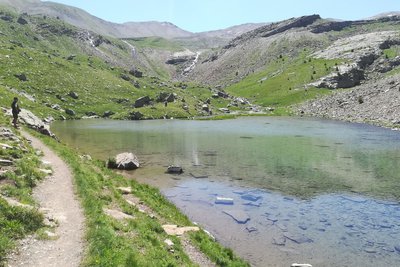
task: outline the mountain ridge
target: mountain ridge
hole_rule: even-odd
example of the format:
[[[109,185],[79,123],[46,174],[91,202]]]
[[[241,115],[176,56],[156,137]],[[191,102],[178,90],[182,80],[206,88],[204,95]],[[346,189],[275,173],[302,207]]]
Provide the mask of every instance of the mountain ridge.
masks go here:
[[[152,37],[161,37],[169,39],[176,38],[185,38],[190,37],[194,38],[219,37],[225,39],[229,39],[235,37],[248,30],[255,28],[265,23],[247,23],[240,25],[235,25],[224,29],[194,33],[186,30],[182,29],[170,22],[148,21],[144,21],[140,22],[132,21],[121,23],[117,23],[108,21],[95,16],[79,8],[49,1],[31,0],[0,0],[0,5],[4,5],[12,8],[20,13],[27,13],[33,15],[43,15],[55,17],[75,26],[98,33],[99,34],[119,38]]]

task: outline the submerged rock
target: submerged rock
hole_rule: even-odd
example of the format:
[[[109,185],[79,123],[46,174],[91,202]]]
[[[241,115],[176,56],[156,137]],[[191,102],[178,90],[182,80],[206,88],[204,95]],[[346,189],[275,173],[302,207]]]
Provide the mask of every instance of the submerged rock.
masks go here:
[[[216,197],[215,204],[222,204],[229,205],[233,205],[234,202],[232,198],[224,197]]]
[[[283,236],[290,240],[298,244],[308,243],[312,243],[313,241],[312,239],[307,237],[307,236],[299,234],[294,234],[289,232],[285,232]]]
[[[279,236],[277,237],[273,237],[272,242],[272,244],[279,246],[284,246],[286,242],[286,238],[283,236]]]
[[[237,223],[242,224],[246,224],[250,219],[249,215],[245,212],[241,210],[224,210],[223,212],[233,218]]]
[[[250,194],[246,194],[241,196],[242,199],[254,202],[259,201],[257,200],[261,199],[261,196],[257,196]]]
[[[176,166],[172,165],[167,168],[167,173],[178,174],[184,173],[183,172],[183,168],[179,166]]]

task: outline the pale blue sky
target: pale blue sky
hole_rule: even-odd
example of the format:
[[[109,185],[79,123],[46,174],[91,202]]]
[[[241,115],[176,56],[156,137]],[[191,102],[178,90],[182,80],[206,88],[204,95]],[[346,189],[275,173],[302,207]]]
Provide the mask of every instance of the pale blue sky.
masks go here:
[[[394,0],[153,0],[152,0],[51,0],[53,1],[81,8],[94,15],[108,21],[120,23],[131,21],[166,21],[171,22],[183,29],[193,32],[197,32],[221,29],[240,24],[251,22],[274,22],[304,15],[319,14],[324,18],[332,18],[348,20],[355,20],[373,16],[380,13],[391,11],[400,11],[400,0]]]

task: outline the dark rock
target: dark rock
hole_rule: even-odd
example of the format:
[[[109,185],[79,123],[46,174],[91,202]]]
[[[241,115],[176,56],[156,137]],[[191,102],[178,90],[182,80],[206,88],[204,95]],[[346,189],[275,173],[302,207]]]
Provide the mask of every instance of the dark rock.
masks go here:
[[[2,15],[0,18],[5,21],[10,22],[14,21],[13,20],[13,17],[10,15]]]
[[[76,56],[77,55],[72,55],[74,54],[70,55],[65,59],[69,60],[73,60]]]
[[[129,115],[129,119],[132,120],[139,120],[143,118],[144,117],[144,113],[143,115],[142,113],[138,111],[133,111],[135,112],[131,112]]]
[[[61,109],[60,105],[57,104],[53,104],[52,106],[51,104],[51,108],[55,110],[60,110]]]
[[[191,55],[189,55],[185,56],[173,57],[169,59],[164,63],[172,65],[177,65],[182,64],[195,59],[195,56]]]
[[[19,24],[24,25],[28,24],[28,21],[22,17],[19,17],[17,21]]]
[[[15,74],[14,76],[20,80],[21,81],[27,81],[28,80],[25,74],[23,73],[19,74]]]
[[[229,96],[228,94],[222,91],[218,91],[218,93],[217,93],[219,97],[226,98],[230,97]]]
[[[122,170],[131,170],[139,168],[140,165],[137,156],[132,153],[125,152],[125,153],[118,154],[114,159],[110,159],[107,164],[108,168],[114,168]]]
[[[68,95],[69,96],[74,99],[78,99],[79,97],[79,96],[76,92],[72,91],[70,91]]]
[[[172,165],[167,168],[167,173],[175,174],[179,174],[183,173],[183,168],[179,166],[176,166]]]
[[[167,98],[169,95],[169,93],[165,92],[160,92],[156,99],[157,102],[165,102]]]
[[[58,99],[62,101],[62,102],[66,102],[67,100],[60,95],[58,93],[56,96],[57,100]]]
[[[107,118],[115,114],[113,111],[108,111],[110,110],[104,112],[102,117]]]
[[[113,101],[119,104],[128,103],[130,102],[129,99],[125,98],[120,98],[116,99],[113,99]]]
[[[42,134],[53,137],[54,135],[50,130],[48,126],[47,127],[43,125],[39,127],[38,130],[41,134]]]
[[[4,159],[0,159],[0,166],[9,166],[13,165],[13,161],[8,160]]]
[[[169,94],[168,96],[165,100],[168,102],[174,102],[176,97],[175,96],[173,93]]]
[[[89,111],[84,113],[86,114],[84,115],[89,116],[97,116],[97,113],[92,111]]]
[[[76,114],[74,110],[71,109],[67,109],[66,108],[65,113],[71,116],[75,116]]]
[[[207,104],[203,104],[205,105],[202,105],[202,110],[206,112],[210,112],[210,109],[208,105]]]
[[[364,71],[356,67],[353,68],[350,68],[344,72],[339,73],[323,78],[317,85],[316,83],[316,87],[321,88],[337,89],[338,88],[350,88],[360,84],[362,80],[365,80]]]
[[[132,81],[133,86],[138,89],[141,88],[140,83],[138,81],[134,80],[135,81]]]
[[[243,195],[241,197],[242,199],[254,202],[259,201],[257,200],[261,199],[261,196],[259,196],[248,194]]]
[[[130,81],[131,80],[129,76],[125,74],[121,74],[120,76],[123,80],[128,81]]]
[[[139,70],[135,68],[132,68],[129,72],[130,74],[137,78],[139,78],[143,77],[143,72],[142,72]]]
[[[135,108],[139,108],[149,104],[150,102],[150,97],[148,96],[143,96],[145,97],[141,97],[136,100],[134,106]]]

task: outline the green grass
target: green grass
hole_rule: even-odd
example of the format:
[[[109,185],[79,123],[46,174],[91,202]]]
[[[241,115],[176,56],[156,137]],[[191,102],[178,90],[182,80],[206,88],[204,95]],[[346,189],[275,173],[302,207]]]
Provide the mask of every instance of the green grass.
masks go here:
[[[400,55],[400,46],[392,46],[392,47],[388,49],[384,49],[383,52],[384,52],[384,56],[388,59],[393,59],[398,56]]]
[[[179,210],[162,196],[159,190],[144,184],[140,184],[133,180],[129,180],[105,168],[103,162],[87,162],[83,163],[74,150],[60,144],[49,138],[43,137],[44,142],[55,150],[70,166],[73,172],[79,195],[85,212],[87,227],[86,237],[88,246],[88,250],[82,266],[195,266],[184,252],[179,238],[167,236],[161,226],[165,223],[188,226],[193,224]],[[212,259],[217,262],[218,266],[249,266],[229,249],[223,247],[214,241],[205,233],[205,232],[201,231],[191,236],[192,242]],[[133,190],[132,194],[141,199],[158,216],[154,218],[138,211],[138,209],[127,204],[120,193],[116,188],[121,186],[130,186]],[[104,207],[118,207],[126,213],[136,217],[125,222],[117,221],[106,216],[103,212]],[[170,252],[163,242],[168,238],[172,239],[174,252]]]
[[[331,92],[327,89],[305,88],[304,85],[315,81],[319,78],[328,74],[334,71],[335,64],[339,63],[339,60],[327,60],[310,58],[305,55],[301,55],[300,57],[292,61],[283,57],[277,59],[266,67],[265,70],[247,77],[240,82],[225,89],[230,93],[246,97],[254,103],[264,106],[279,108],[286,107]]]
[[[14,199],[26,204],[34,205],[35,203],[31,195],[33,187],[43,178],[43,174],[38,170],[40,163],[35,151],[30,147],[26,141],[13,141],[6,139],[0,138],[0,143],[12,146],[11,150],[0,148],[0,158],[3,159],[14,161],[13,168],[0,176],[0,195],[6,196]],[[35,232],[43,227],[43,216],[37,210],[10,206],[4,199],[0,197],[0,266],[2,266],[6,258],[7,253],[16,246],[16,241],[26,236]],[[0,112],[0,127],[11,127],[10,118],[7,118]],[[6,170],[7,168],[2,167],[2,170]]]
[[[147,118],[163,118],[166,114],[171,117],[189,117],[202,115],[200,101],[211,97],[211,92],[206,88],[190,85],[185,91],[170,82],[170,73],[158,63],[149,57],[146,61],[160,78],[150,76],[144,70],[144,77],[137,78],[128,73],[132,65],[131,61],[127,60],[130,56],[130,49],[123,41],[106,37],[106,43],[93,50],[89,43],[80,40],[80,30],[65,23],[60,20],[38,16],[25,16],[29,23],[23,26],[16,22],[18,15],[10,13],[13,17],[13,22],[0,21],[1,32],[0,39],[0,105],[8,107],[14,95],[19,95],[21,99],[21,107],[31,110],[41,118],[52,116],[57,120],[63,116],[67,118],[79,118],[90,112],[102,116],[104,112],[109,110],[115,113],[115,118],[128,119],[130,112],[135,111],[133,105],[137,98],[148,95],[155,100],[160,92],[176,93],[179,99],[176,103],[169,105],[165,110],[156,103],[153,107],[138,109]],[[139,50],[146,47],[150,49],[166,49],[170,51],[179,51],[183,48],[172,41],[159,38],[142,38],[135,41],[130,40]],[[180,99],[184,99],[189,106],[189,112],[184,111]],[[67,95],[72,91],[79,95],[79,99],[74,99]],[[65,113],[65,109],[72,109],[77,115],[71,116]],[[15,76],[24,73],[28,80],[22,81]],[[218,107],[227,104],[213,101]],[[57,104],[62,110],[52,109]],[[124,80],[122,76],[129,77],[129,81]],[[32,101],[22,95],[31,96]],[[135,83],[139,83],[139,88],[135,88]],[[121,62],[117,67],[114,61]],[[103,57],[98,56],[99,52]]]
[[[178,42],[160,37],[142,37],[138,38],[130,38],[124,39],[136,47],[141,49],[146,48],[150,48],[164,50],[175,52],[183,51],[184,47],[179,44]]]

